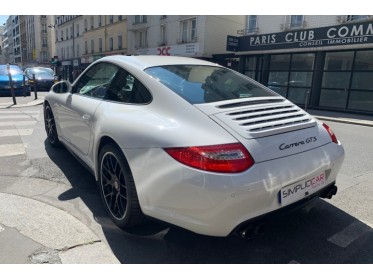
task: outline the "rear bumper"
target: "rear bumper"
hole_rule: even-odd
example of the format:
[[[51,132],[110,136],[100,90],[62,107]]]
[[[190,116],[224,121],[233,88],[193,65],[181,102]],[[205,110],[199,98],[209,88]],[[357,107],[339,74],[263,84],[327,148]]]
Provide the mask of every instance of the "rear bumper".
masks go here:
[[[318,198],[331,198],[330,194],[333,193],[334,196],[337,192],[337,187],[333,181],[332,183],[328,185],[319,191],[308,196],[296,202],[268,213],[258,216],[249,220],[245,221],[237,226],[231,233],[231,235],[235,234],[249,227],[249,225],[255,225],[265,223],[280,216],[285,216],[304,207],[308,204],[314,201]]]
[[[147,215],[187,229],[200,234],[215,236],[227,236],[239,226],[251,219],[285,208],[279,200],[278,195],[282,188],[324,172],[328,174],[320,194],[335,182],[344,158],[343,146],[330,143],[316,149],[286,157],[274,160],[258,163],[248,170],[238,174],[223,174],[204,172],[185,166],[175,161],[162,150],[154,148],[146,150],[130,149],[124,149],[123,151],[130,164],[135,182],[142,211]],[[319,193],[310,193],[309,198],[318,197]],[[307,201],[308,197],[303,201],[298,200],[300,204]],[[290,208],[298,202],[294,202],[288,206]]]

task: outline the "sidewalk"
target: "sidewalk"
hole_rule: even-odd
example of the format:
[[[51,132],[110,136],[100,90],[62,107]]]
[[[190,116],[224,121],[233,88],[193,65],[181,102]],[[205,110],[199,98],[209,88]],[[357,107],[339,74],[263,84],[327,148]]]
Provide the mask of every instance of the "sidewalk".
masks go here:
[[[328,111],[320,110],[307,110],[307,112],[315,117],[320,120],[338,122],[357,125],[368,126],[373,127],[373,115],[367,115],[353,114],[337,112]]]

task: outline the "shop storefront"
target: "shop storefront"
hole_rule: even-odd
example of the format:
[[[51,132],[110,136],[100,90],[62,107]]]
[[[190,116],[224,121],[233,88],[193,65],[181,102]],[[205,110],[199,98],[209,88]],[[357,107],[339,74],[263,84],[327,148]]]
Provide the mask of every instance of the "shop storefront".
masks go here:
[[[227,36],[227,50],[233,51],[240,56],[239,71],[263,84],[299,105],[306,105],[313,108],[373,114],[373,22],[360,23],[277,33],[240,37]]]

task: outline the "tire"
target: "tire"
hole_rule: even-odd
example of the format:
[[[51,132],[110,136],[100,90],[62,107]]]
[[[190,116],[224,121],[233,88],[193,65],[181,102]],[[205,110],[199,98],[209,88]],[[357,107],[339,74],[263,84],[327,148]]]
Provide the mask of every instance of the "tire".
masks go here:
[[[55,122],[54,116],[51,108],[49,104],[46,104],[44,111],[44,118],[45,128],[47,135],[48,142],[54,147],[61,147],[61,143],[59,140]]]
[[[98,184],[101,197],[105,208],[110,217],[117,226],[123,229],[127,229],[140,224],[144,221],[144,215],[141,210],[133,177],[128,164],[121,150],[115,144],[106,144],[101,150],[99,154],[99,177]]]

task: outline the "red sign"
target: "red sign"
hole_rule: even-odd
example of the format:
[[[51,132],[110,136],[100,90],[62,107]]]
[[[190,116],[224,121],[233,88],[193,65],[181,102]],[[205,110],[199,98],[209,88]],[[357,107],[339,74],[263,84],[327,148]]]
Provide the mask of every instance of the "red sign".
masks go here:
[[[158,55],[163,56],[168,56],[172,55],[170,53],[171,47],[164,47],[160,48],[157,48]]]

